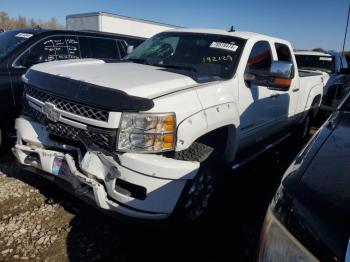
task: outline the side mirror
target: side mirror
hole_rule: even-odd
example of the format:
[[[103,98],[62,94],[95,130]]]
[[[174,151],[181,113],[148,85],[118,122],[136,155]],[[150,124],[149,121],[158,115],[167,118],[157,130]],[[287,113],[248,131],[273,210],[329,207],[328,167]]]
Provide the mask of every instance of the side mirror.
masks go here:
[[[265,72],[257,70],[249,71],[245,72],[244,76],[244,80],[252,84],[264,86],[268,87],[269,89],[285,91],[289,90],[294,73],[294,68],[293,64],[289,62],[279,61],[272,61],[269,73],[265,71]]]
[[[33,65],[45,62],[44,57],[41,55],[29,53],[28,54],[24,56],[21,60],[21,65],[28,68],[32,66]]]
[[[289,62],[279,61],[273,61],[271,65],[270,74],[270,76],[277,78],[286,79],[291,80],[293,77],[294,69],[293,64]]]
[[[350,68],[341,68],[340,70],[340,74],[347,75],[349,75],[350,73]]]
[[[129,45],[127,48],[127,54],[129,54],[133,52],[134,48],[134,46],[133,45]]]

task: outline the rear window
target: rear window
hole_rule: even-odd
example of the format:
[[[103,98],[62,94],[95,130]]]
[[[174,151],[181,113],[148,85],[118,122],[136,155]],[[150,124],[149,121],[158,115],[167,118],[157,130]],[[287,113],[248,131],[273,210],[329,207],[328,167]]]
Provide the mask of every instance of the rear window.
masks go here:
[[[322,71],[328,73],[334,73],[335,71],[335,65],[334,58],[331,56],[327,56],[307,55],[296,55],[297,64],[299,69],[304,70],[317,70]]]
[[[88,58],[109,59],[121,59],[117,45],[117,41],[112,39],[103,38],[85,37],[79,37],[79,41],[80,45],[82,58]]]

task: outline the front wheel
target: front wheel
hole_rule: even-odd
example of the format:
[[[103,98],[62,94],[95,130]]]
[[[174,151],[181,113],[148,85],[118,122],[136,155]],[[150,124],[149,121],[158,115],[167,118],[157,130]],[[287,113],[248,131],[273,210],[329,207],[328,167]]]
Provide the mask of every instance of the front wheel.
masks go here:
[[[199,142],[195,142],[186,150],[175,153],[175,158],[179,160],[192,161],[196,161],[200,162],[200,167],[195,177],[192,181],[189,181],[174,212],[176,216],[180,216],[187,221],[196,221],[204,217],[208,212],[212,199],[218,188],[218,183],[221,178],[222,173],[220,171],[221,167],[225,165],[213,148]]]

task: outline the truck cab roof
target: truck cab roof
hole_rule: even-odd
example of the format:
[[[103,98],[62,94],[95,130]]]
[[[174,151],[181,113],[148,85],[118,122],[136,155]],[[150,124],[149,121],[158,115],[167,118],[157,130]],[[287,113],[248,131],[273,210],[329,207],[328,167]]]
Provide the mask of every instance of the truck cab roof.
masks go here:
[[[203,28],[193,29],[182,28],[178,29],[169,30],[166,32],[175,32],[194,33],[211,34],[220,35],[231,36],[240,38],[248,40],[249,39],[261,38],[265,40],[270,40],[279,42],[284,43],[289,43],[289,42],[283,39],[282,39],[261,34],[252,32],[236,31],[231,32],[220,29],[201,29]]]

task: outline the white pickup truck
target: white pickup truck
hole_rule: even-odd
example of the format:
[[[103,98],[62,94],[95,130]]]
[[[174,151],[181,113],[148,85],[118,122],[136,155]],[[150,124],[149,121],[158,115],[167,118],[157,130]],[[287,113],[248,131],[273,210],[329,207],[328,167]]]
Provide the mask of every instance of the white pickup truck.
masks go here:
[[[206,210],[217,181],[220,176],[217,166],[225,162],[235,168],[246,162],[244,156],[250,158],[262,149],[270,148],[295,126],[307,126],[310,119],[315,113],[321,100],[323,86],[320,73],[299,73],[290,43],[284,40],[249,32],[228,32],[221,30],[202,30],[180,29],[157,34],[136,48],[124,61],[114,62],[92,59],[45,63],[33,66],[23,77],[25,85],[24,102],[22,115],[16,120],[17,141],[13,151],[21,167],[34,171],[71,190],[79,197],[90,200],[103,210],[128,217],[147,219],[165,219],[177,214],[189,219],[199,218]]]

